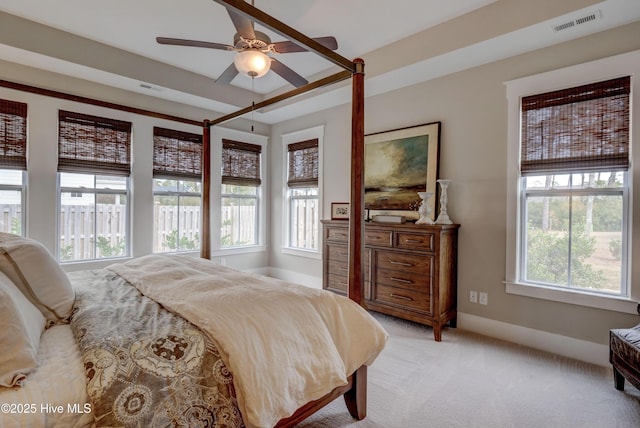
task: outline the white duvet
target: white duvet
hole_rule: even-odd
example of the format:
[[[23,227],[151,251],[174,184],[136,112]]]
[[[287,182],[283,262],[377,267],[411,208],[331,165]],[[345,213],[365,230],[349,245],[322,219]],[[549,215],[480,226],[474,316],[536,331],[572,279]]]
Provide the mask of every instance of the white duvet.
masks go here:
[[[198,326],[217,342],[227,365],[233,374],[239,406],[248,427],[271,427],[281,419],[289,416],[301,406],[324,395],[336,387],[347,383],[347,377],[363,364],[370,365],[384,348],[388,335],[376,320],[357,304],[345,297],[328,292],[287,283],[276,279],[246,273],[223,267],[203,259],[184,257],[151,255],[107,267],[134,285],[144,294]]]

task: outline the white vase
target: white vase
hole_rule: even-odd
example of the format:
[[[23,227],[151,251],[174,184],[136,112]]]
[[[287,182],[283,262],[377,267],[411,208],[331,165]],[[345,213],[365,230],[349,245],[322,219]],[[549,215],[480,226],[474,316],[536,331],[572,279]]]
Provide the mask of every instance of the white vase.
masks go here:
[[[440,179],[436,181],[440,184],[441,189],[440,200],[440,212],[435,222],[437,224],[453,224],[447,212],[447,206],[448,200],[447,189],[452,180]]]
[[[434,221],[430,217],[431,213],[431,209],[428,203],[429,199],[433,196],[433,192],[417,192],[422,201],[419,207],[418,211],[420,215],[419,219],[416,222],[416,224],[434,224]]]

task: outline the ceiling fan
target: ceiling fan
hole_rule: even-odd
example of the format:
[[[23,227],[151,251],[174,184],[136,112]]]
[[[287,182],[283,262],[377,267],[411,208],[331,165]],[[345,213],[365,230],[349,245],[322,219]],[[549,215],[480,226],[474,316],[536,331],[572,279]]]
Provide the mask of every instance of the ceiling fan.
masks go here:
[[[308,50],[290,41],[271,42],[270,38],[265,34],[254,30],[253,21],[227,8],[228,13],[237,32],[234,36],[233,45],[211,42],[163,37],[157,37],[156,41],[160,44],[184,46],[199,47],[237,52],[234,62],[217,78],[216,83],[228,84],[240,73],[253,78],[261,77],[267,73],[270,69],[296,87],[306,85],[308,81],[283,63],[274,58],[267,55],[267,53],[279,54],[283,53],[304,52]],[[314,40],[332,50],[337,50],[338,44],[334,36],[314,38]]]

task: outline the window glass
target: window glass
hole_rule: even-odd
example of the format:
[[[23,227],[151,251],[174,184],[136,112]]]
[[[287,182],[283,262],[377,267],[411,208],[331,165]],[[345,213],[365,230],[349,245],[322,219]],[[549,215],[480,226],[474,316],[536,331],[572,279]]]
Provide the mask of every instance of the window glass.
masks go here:
[[[522,279],[527,282],[599,293],[625,294],[626,290],[623,281],[623,257],[626,241],[623,234],[625,223],[625,208],[623,188],[625,180],[625,172],[599,172],[556,176],[552,175],[523,178],[524,194],[523,214],[527,220],[523,236],[524,271]]]
[[[128,256],[127,237],[128,197],[128,177],[68,173],[60,172],[59,176],[60,184],[59,249],[59,257],[61,261],[69,261],[88,260]]]
[[[21,235],[23,234],[23,194],[23,171],[15,170],[10,170],[0,169],[0,232],[11,233]]]
[[[153,249],[154,253],[168,252],[197,251],[200,247],[201,199],[201,182],[186,180],[154,179],[154,235]]]
[[[234,247],[256,245],[258,244],[258,206],[259,188],[254,186],[249,186],[222,184],[221,193],[221,247]]]
[[[310,188],[293,188],[289,190],[290,206],[290,247],[307,250],[318,250],[318,244],[319,205],[318,196],[318,187]]]

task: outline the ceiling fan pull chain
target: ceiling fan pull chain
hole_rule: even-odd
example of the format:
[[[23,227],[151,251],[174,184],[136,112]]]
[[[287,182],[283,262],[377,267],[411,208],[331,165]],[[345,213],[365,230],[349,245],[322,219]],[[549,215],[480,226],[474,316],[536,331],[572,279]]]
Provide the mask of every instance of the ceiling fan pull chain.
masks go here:
[[[255,83],[255,79],[252,75],[251,80],[252,78],[252,96],[251,115],[251,122],[252,122],[251,127],[251,131],[253,134],[254,130],[254,120],[255,96],[255,92],[254,87]]]

